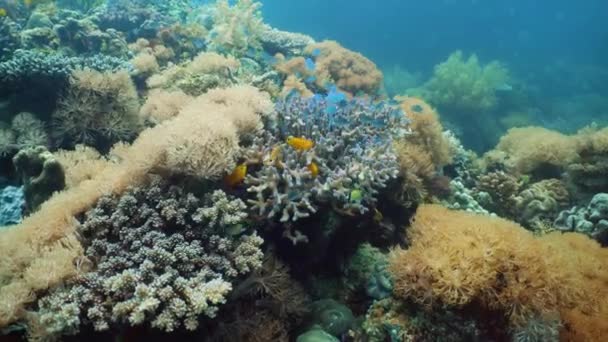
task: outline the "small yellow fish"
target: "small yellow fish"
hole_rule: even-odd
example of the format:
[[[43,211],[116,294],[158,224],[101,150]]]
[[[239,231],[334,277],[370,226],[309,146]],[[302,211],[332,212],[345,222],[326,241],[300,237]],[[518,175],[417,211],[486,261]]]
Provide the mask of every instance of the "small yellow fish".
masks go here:
[[[4,17],[7,16],[7,10],[3,8],[0,8],[0,17]]]
[[[317,164],[315,162],[311,162],[307,167],[307,168],[310,172],[311,173],[313,178],[315,178],[317,177],[319,173],[319,169]]]
[[[281,147],[277,145],[277,146],[273,147],[273,148],[270,153],[263,158],[263,163],[266,165],[273,165],[279,167],[281,167],[282,163],[281,164],[282,154]]]
[[[239,184],[244,180],[247,173],[247,165],[245,164],[241,164],[236,167],[235,168],[232,173],[224,177],[224,181],[228,186],[233,187]]]
[[[309,150],[314,146],[314,142],[311,140],[307,139],[303,137],[297,137],[289,136],[286,141],[288,145],[297,150],[304,151]]]

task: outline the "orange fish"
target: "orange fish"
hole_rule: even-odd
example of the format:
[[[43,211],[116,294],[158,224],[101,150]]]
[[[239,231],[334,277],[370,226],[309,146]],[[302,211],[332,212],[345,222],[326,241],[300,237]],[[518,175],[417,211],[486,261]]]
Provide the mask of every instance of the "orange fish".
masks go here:
[[[236,167],[235,168],[232,173],[224,177],[224,181],[228,186],[233,187],[239,184],[244,180],[247,173],[247,165],[245,164],[241,164]]]
[[[297,150],[304,151],[309,150],[314,146],[314,142],[311,140],[307,139],[303,137],[297,137],[289,136],[286,141],[288,145]]]
[[[281,147],[277,145],[277,146],[273,147],[270,153],[264,157],[263,161],[265,165],[274,165],[280,167],[282,166],[282,161],[281,163],[282,155]]]
[[[317,177],[319,173],[319,169],[317,164],[315,162],[311,162],[307,167],[307,168],[310,172],[312,174],[313,178],[315,178]]]

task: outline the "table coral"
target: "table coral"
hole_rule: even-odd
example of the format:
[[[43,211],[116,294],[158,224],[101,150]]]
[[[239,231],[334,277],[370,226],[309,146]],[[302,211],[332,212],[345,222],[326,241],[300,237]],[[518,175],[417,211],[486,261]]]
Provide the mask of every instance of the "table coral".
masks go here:
[[[244,203],[219,191],[200,198],[161,180],[154,180],[150,185],[132,189],[121,196],[109,196],[101,198],[96,206],[87,212],[78,229],[84,240],[85,256],[96,264],[92,272],[84,272],[66,287],[56,288],[38,302],[39,307],[35,318],[43,325],[44,333],[51,335],[76,333],[82,326],[92,324],[96,330],[105,330],[117,324],[138,325],[148,321],[153,327],[167,331],[172,331],[182,326],[190,330],[196,329],[202,317],[214,317],[220,305],[224,303],[238,276],[247,274],[262,266],[261,238],[253,233],[230,235],[231,227],[240,224],[245,216]]]

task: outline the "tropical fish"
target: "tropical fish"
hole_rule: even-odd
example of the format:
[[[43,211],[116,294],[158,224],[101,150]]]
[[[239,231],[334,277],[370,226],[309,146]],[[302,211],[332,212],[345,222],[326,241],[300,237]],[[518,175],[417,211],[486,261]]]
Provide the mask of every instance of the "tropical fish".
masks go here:
[[[306,58],[305,62],[306,68],[309,71],[314,71],[316,67],[315,62],[310,58]]]
[[[309,150],[314,146],[314,142],[311,140],[307,139],[303,137],[297,137],[289,136],[286,141],[288,145],[297,150],[304,151]]]
[[[310,172],[314,179],[315,178],[317,177],[319,173],[319,169],[317,164],[315,162],[311,162],[307,167],[307,168]]]
[[[224,179],[225,184],[231,187],[235,186],[239,184],[244,180],[247,173],[247,165],[245,164],[241,164],[236,167],[235,168],[231,174],[227,175]]]
[[[282,167],[282,161],[281,163],[282,156],[282,152],[281,147],[277,145],[277,146],[273,147],[269,154],[265,155],[263,158],[263,163],[266,165],[273,165],[278,167]]]
[[[3,8],[0,8],[0,17],[4,17],[7,16],[7,10]]]
[[[362,201],[363,197],[363,192],[359,189],[353,189],[350,193],[350,199],[349,197],[351,203],[359,203]]]

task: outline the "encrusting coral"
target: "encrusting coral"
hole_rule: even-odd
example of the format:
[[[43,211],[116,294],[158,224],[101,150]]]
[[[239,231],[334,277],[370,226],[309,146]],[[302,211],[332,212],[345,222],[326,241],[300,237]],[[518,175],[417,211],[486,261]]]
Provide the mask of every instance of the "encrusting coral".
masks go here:
[[[608,269],[602,265],[608,261],[608,252],[593,241],[582,235],[569,233],[552,233],[538,238],[516,224],[503,219],[451,210],[435,205],[424,205],[419,208],[408,234],[412,245],[407,249],[397,249],[391,254],[389,269],[393,277],[395,296],[403,300],[410,299],[418,303],[434,307],[444,305],[453,308],[476,306],[501,312],[508,320],[510,328],[521,327],[527,324],[530,319],[559,315],[563,324],[560,335],[566,340],[578,340],[567,337],[580,335],[593,336],[590,340],[597,341],[608,332],[608,326],[600,319],[608,314]]]
[[[251,272],[262,266],[261,238],[254,234],[229,235],[233,227],[240,225],[246,216],[244,202],[227,196],[220,190],[202,199],[158,179],[146,186],[132,189],[120,196],[101,197],[96,206],[87,212],[78,229],[84,241],[85,257],[96,265],[90,273],[85,270],[65,286],[51,290],[49,294],[39,299],[38,310],[29,318],[40,322],[31,326],[45,327],[37,334],[76,334],[82,325],[93,325],[96,330],[105,330],[120,324],[137,325],[148,322],[154,327],[167,331],[172,331],[182,326],[190,330],[196,329],[202,316],[213,318],[221,304],[225,303],[237,277]]]
[[[522,191],[517,195],[512,198],[515,206],[516,220],[524,226],[534,230],[539,230],[545,223],[551,223],[561,210],[568,206],[570,202],[570,195],[563,182],[558,179],[546,179],[533,184],[528,188]]]
[[[65,186],[65,176],[63,167],[48,150],[45,146],[38,146],[24,149],[17,153],[13,158],[13,163],[17,173],[24,188],[24,192],[26,207],[26,212],[30,213],[36,211],[42,203],[52,196],[56,192],[63,190]]]

